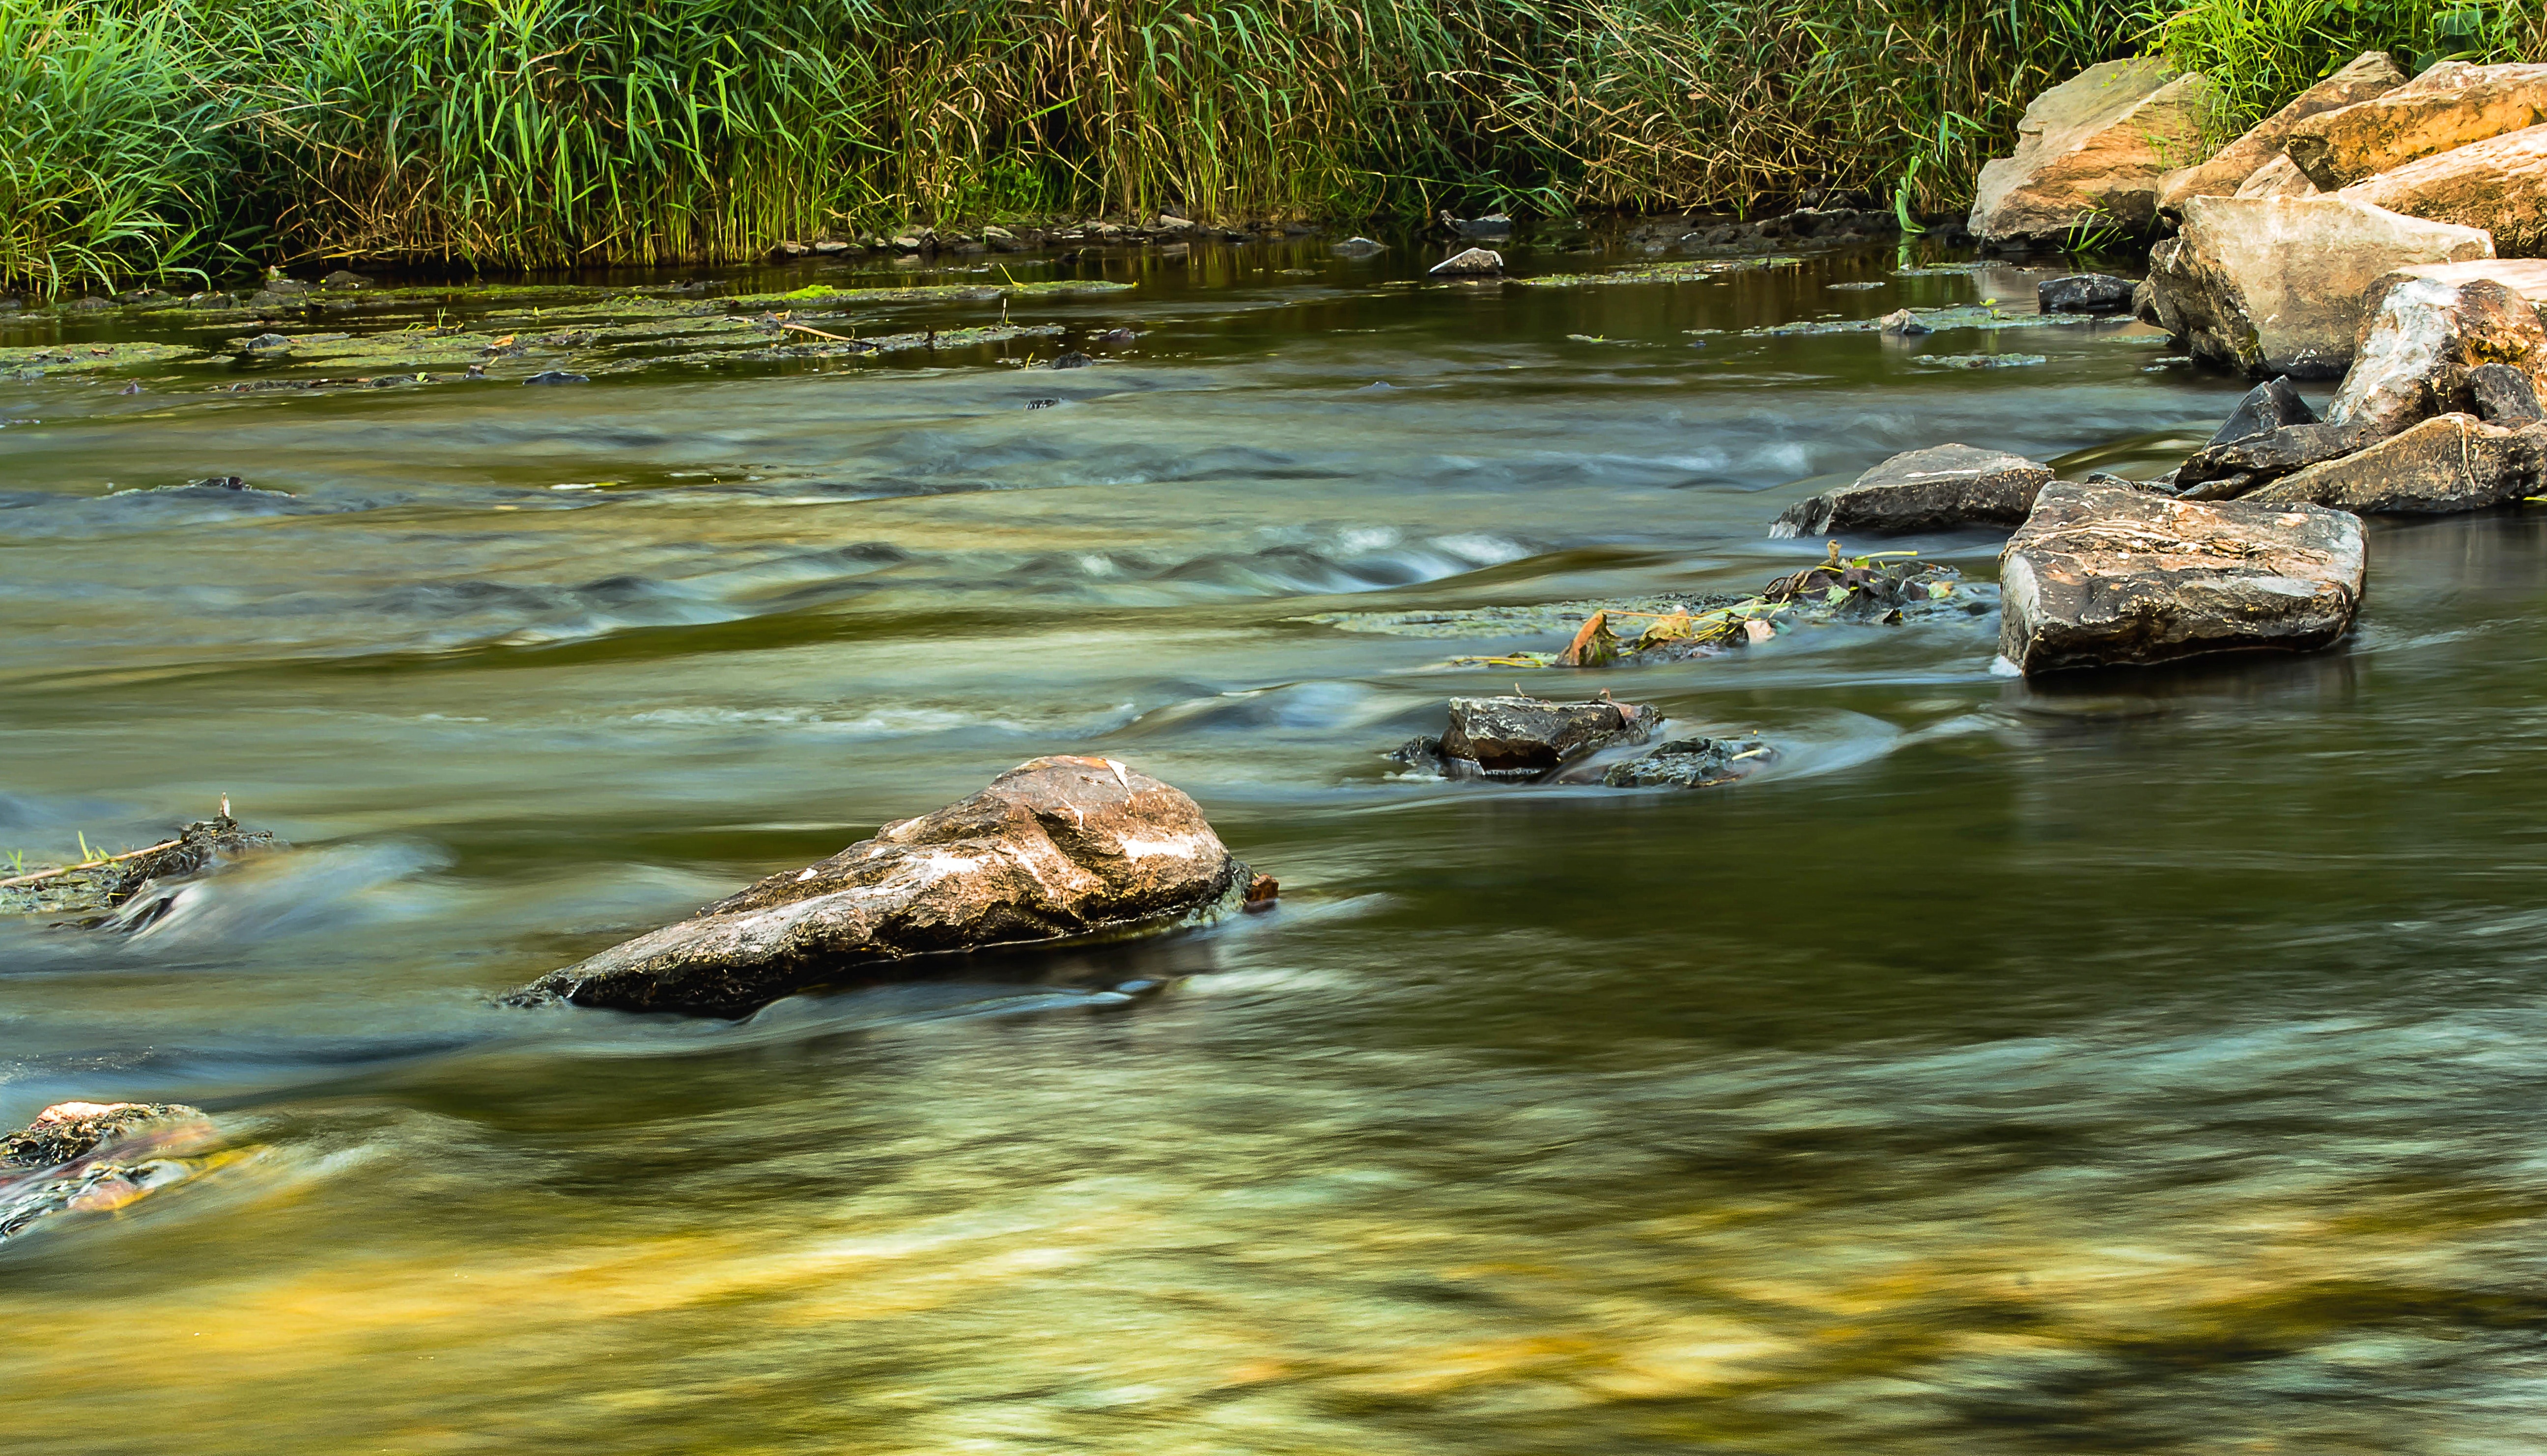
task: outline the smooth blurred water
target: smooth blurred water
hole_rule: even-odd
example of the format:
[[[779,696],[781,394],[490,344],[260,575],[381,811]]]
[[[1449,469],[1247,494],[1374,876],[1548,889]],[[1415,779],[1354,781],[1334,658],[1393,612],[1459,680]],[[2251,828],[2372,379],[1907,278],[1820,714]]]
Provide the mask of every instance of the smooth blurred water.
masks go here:
[[[1319,240],[1070,264],[1136,293],[1010,303],[1016,319],[1067,323],[1097,367],[1020,370],[1026,348],[610,377],[589,384],[227,396],[203,370],[0,382],[0,852],[140,842],[219,800],[298,847],[196,887],[137,937],[0,928],[0,1126],[65,1097],[182,1099],[214,1110],[233,1157],[115,1215],[64,1219],[0,1247],[0,1426],[77,1452],[2528,1452],[2547,1440],[2540,1036],[2547,1033],[2547,536],[2534,512],[2373,526],[2368,606],[2339,650],[2030,687],[1990,675],[1993,618],[1801,630],[1735,656],[1607,674],[1590,684],[1786,746],[1780,768],[1731,790],[1685,794],[1445,785],[1392,778],[1382,751],[1516,673],[1439,664],[1548,639],[1457,642],[1342,631],[1305,616],[1752,589],[1823,550],[1763,534],[1808,479],[1953,439],[2092,468],[2161,462],[2217,424],[2240,384],[2178,366],[2136,324],[1931,336],[1744,337],[1744,327],[2031,294],[2020,272],[1900,276],[1889,248],[1701,282],[1546,290],[1421,286],[1432,251],[1404,236],[1375,262],[1332,260]],[[961,963],[920,985],[792,997],[740,1024],[496,1008],[490,994],[1049,752],[1105,752],[1192,792],[1237,852],[1284,884],[1278,912],[1131,947]],[[1643,255],[1560,233],[1510,250],[1521,273],[1595,272]],[[998,302],[877,304],[870,331],[982,323]],[[107,494],[231,472],[292,499]],[[1934,371],[1919,353],[2042,353],[2032,368]],[[1916,542],[1987,581],[1995,538]],[[77,324],[63,337],[190,337],[148,321]]]

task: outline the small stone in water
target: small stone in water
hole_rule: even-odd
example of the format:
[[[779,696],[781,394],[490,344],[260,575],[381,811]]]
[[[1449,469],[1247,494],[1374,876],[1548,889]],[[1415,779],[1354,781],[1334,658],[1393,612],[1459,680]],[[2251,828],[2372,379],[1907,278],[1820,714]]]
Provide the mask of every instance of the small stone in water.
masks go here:
[[[528,385],[571,385],[588,383],[588,377],[561,370],[547,370],[529,377],[523,383]]]

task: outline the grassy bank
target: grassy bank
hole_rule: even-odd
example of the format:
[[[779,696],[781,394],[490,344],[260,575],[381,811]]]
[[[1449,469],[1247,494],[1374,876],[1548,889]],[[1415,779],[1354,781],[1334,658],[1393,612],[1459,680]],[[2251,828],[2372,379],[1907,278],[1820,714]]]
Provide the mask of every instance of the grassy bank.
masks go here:
[[[35,287],[310,257],[412,257],[506,265],[740,258],[773,242],[901,222],[1173,209],[1204,220],[1424,213],[1434,208],[1613,209],[1748,208],[1821,186],[1890,195],[1904,184],[1921,209],[1959,202],[1978,161],[2005,148],[2028,96],[2095,59],[2159,47],[2223,76],[2240,108],[2257,114],[2369,43],[2409,53],[2538,54],[2538,0],[2489,9],[2357,0],[0,0],[0,282]]]

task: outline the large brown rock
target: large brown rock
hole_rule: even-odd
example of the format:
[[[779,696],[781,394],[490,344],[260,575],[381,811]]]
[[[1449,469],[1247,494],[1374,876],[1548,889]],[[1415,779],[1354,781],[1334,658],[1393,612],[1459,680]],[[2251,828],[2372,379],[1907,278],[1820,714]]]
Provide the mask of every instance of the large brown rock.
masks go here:
[[[2427,156],[2547,122],[2547,65],[2520,64],[2487,65],[2441,62],[2384,95],[2301,120],[2288,130],[2283,149],[2320,188],[2332,192]]]
[[[1979,177],[1969,228],[1986,241],[2001,241],[2058,235],[2078,227],[2117,226],[2137,232],[2154,219],[2160,178],[2197,155],[2216,90],[2200,75],[2178,75],[2161,59],[2104,61],[2038,95],[2026,110],[2013,155],[1986,163]]]
[[[1898,454],[1868,470],[1850,485],[1813,495],[1786,510],[1770,528],[1771,537],[1819,536],[1830,532],[1891,534],[1979,526],[2011,527],[2024,520],[2040,488],[2054,477],[2052,469],[2020,456],[1957,443]]]
[[[834,981],[886,979],[914,956],[1017,945],[1162,925],[1214,905],[1247,885],[1248,868],[1232,857],[1191,799],[1169,785],[1106,758],[1046,756],[1010,769],[974,796],[928,814],[886,824],[874,836],[802,870],[775,874],[687,917],[543,978],[510,998],[519,1005],[561,999],[584,1005],[738,1016],[799,987]]]
[[[2291,472],[2240,497],[2245,504],[2306,502],[2360,513],[2426,514],[2475,510],[2503,504],[2535,488],[2547,428],[2506,428],[2484,423],[2472,414],[2452,412],[2434,416],[2356,453]]]
[[[2547,124],[2491,137],[2415,161],[2349,186],[2337,194],[2409,215],[2486,229],[2492,234],[2498,255],[2534,256],[2547,246]]]
[[[2282,155],[2284,140],[2295,126],[2307,118],[2371,99],[2404,84],[2407,78],[2386,51],[2368,51],[2305,92],[2203,162],[2167,174],[2160,183],[2159,206],[2176,209],[2188,197],[2245,195],[2243,185],[2268,165],[2282,160],[2294,175],[2299,170]]]
[[[2277,156],[2252,173],[2238,187],[2233,195],[2241,198],[2250,198],[2312,195],[2320,190],[2287,156]]]
[[[2409,265],[2492,258],[2492,239],[2480,229],[2405,216],[2354,199],[2330,196],[2259,198],[2193,197],[2184,202],[2181,233],[2152,249],[2150,275],[2158,318],[2200,358],[2249,372],[2325,378],[2340,375],[2350,361],[2364,315],[2363,297],[2379,278]]]
[[[2537,384],[2547,381],[2547,325],[2527,299],[2499,281],[2483,277],[2461,280],[2409,275],[2380,280],[2367,295],[2375,310],[2363,331],[2354,362],[2326,412],[2328,422],[2364,427],[2375,437],[2393,435],[2434,414],[2475,411],[2469,372],[2488,364],[2511,365]]]
[[[2149,663],[2235,649],[2312,650],[2334,642],[2347,631],[2359,601],[2364,571],[2363,532],[2357,516],[2311,505],[2271,506],[2178,501],[2127,487],[2058,482],[2043,489],[2031,518],[2012,537],[2001,557],[2002,608],[2000,654],[2027,675],[2077,667]]]

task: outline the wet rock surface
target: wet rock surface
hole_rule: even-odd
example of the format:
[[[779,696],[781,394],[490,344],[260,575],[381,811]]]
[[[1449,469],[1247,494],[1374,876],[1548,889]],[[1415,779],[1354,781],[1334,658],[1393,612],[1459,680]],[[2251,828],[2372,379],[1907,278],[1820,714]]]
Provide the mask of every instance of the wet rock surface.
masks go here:
[[[2267,482],[2320,464],[2337,460],[2362,449],[2376,437],[2364,427],[2321,422],[2285,426],[2209,445],[2185,462],[2171,477],[2175,495],[2190,499],[2234,499]]]
[[[2076,274],[2047,280],[2038,285],[2038,305],[2046,312],[2097,313],[2125,312],[2130,309],[2136,285],[2133,280],[2102,274]]]
[[[111,1212],[187,1176],[194,1169],[170,1156],[202,1144],[212,1133],[212,1123],[200,1109],[180,1104],[66,1102],[44,1109],[27,1129],[0,1139],[0,1241],[12,1238],[55,1214]]]
[[[2333,643],[2348,630],[2360,598],[2366,557],[2361,522],[2349,513],[2314,506],[2183,502],[2128,488],[2056,482],[2042,491],[2034,512],[2003,552],[2000,655],[2025,675],[2091,666],[2154,663],[2207,653],[2245,649],[2309,650]]]
[[[2507,365],[2536,382],[2547,377],[2547,328],[2527,299],[2497,280],[2480,277],[2463,281],[2412,275],[2380,280],[2370,294],[2371,318],[2361,337],[2358,356],[2326,412],[2329,421],[2364,427],[2377,436],[2392,435],[2435,414],[2476,411],[2470,381],[2475,370],[2487,365]]]
[[[1867,471],[1852,484],[1808,497],[1786,510],[1770,528],[1773,537],[1858,532],[1892,534],[1982,526],[2012,527],[2025,519],[2037,492],[2054,477],[2050,468],[2019,456],[1957,443],[1899,454]]]
[[[2507,428],[2484,423],[2470,413],[2451,412],[2431,417],[2356,452],[2291,472],[2240,497],[2248,502],[2307,502],[2361,513],[2425,514],[2484,509],[2534,491],[2547,439],[2547,427]]]
[[[2526,372],[2507,364],[2485,364],[2468,371],[2467,386],[2476,416],[2487,423],[2514,427],[2537,422],[2547,413],[2542,411],[2535,382]]]
[[[2382,277],[2411,265],[2492,258],[2493,240],[2478,229],[2409,217],[2352,198],[2311,196],[2259,198],[2195,197],[2185,201],[2181,232],[2152,248],[2149,261],[2158,324],[2176,334],[2195,357],[2247,373],[2332,379],[2351,363],[2372,287]]]
[[[1161,927],[1212,907],[1250,883],[1251,871],[1231,856],[1190,797],[1112,759],[1045,756],[1009,771],[966,800],[922,816],[886,824],[875,835],[806,869],[773,875],[683,919],[543,978],[509,998],[515,1005],[561,1000],[582,1005],[733,1016],[810,985],[912,975],[911,959],[936,953],[1023,945]]]
[[[1449,700],[1448,726],[1437,741],[1443,771],[1450,777],[1485,777],[1527,780],[1540,778],[1601,749],[1646,741],[1659,725],[1661,714],[1652,707],[1604,699],[1562,702],[1520,696]]]
[[[1458,278],[1477,278],[1499,276],[1504,269],[1504,261],[1500,253],[1490,249],[1472,247],[1447,258],[1429,270],[1433,276]]]
[[[1777,752],[1761,739],[1693,737],[1665,741],[1642,757],[1608,767],[1601,780],[1605,786],[1619,788],[1698,788],[1732,783],[1776,762]]]

